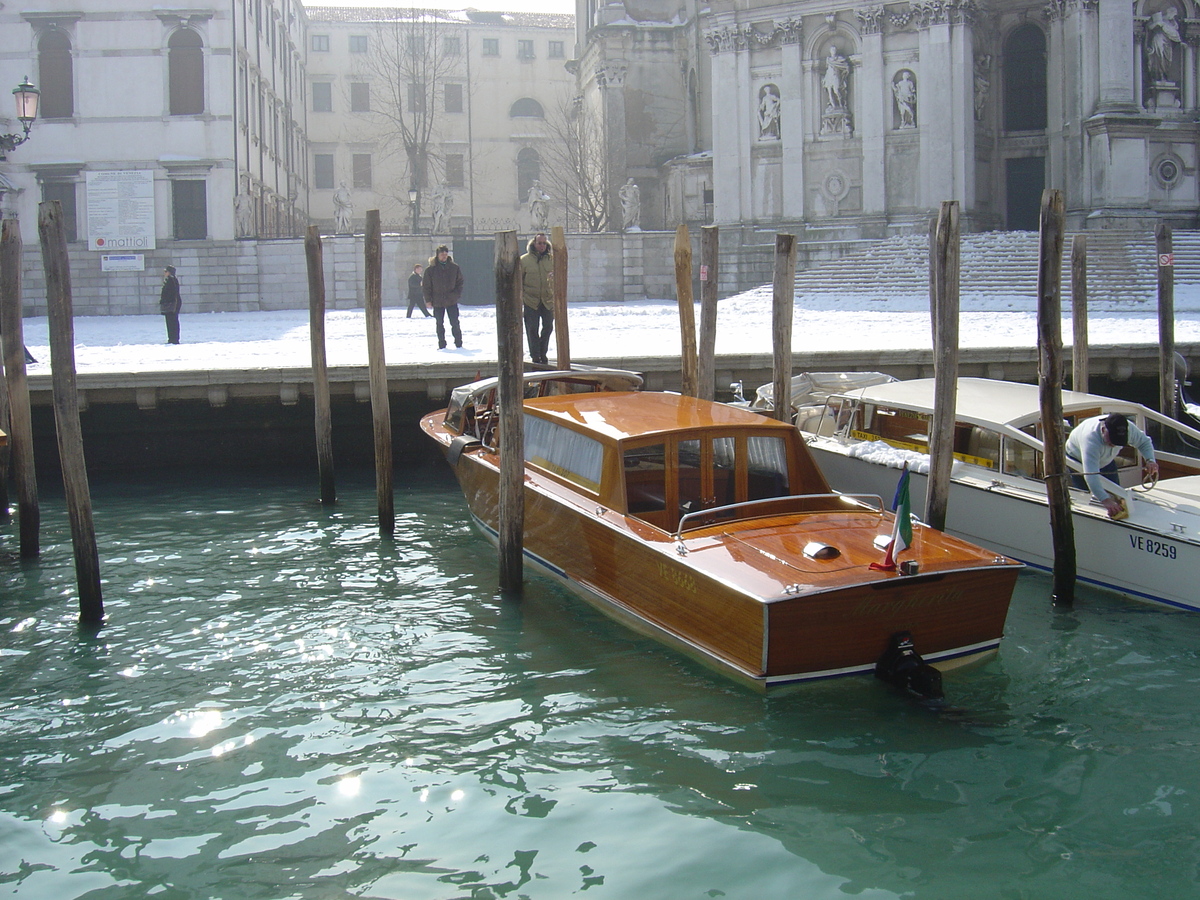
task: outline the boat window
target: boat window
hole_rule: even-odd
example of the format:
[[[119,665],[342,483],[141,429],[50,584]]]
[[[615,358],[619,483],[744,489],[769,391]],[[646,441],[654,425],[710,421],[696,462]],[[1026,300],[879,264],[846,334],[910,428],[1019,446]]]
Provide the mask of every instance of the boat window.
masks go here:
[[[963,460],[968,463],[993,469],[997,469],[1000,455],[1000,435],[995,431],[983,428],[977,425],[965,426],[959,425],[956,429],[956,443],[959,430],[965,431],[965,445],[960,455]]]
[[[929,416],[910,411],[878,406],[873,408],[867,407],[866,423],[864,427],[867,433],[854,435],[868,440],[882,439],[897,447],[928,452],[928,426]]]
[[[1003,473],[1034,479],[1040,478],[1041,470],[1040,453],[1028,445],[1010,438],[1004,438],[1002,442],[1003,454]]]
[[[664,444],[654,444],[625,450],[623,458],[627,505],[627,512],[631,515],[666,511],[666,453]]]
[[[681,512],[690,512],[705,507],[703,485],[702,444],[700,440],[681,440],[677,447],[677,470],[678,500]]]
[[[603,458],[603,446],[599,441],[552,422],[525,414],[524,419],[524,440],[525,460],[591,491],[599,491]]]
[[[713,440],[713,480],[714,500],[716,505],[728,505],[736,502],[736,440],[732,437],[718,437]]]
[[[786,440],[781,436],[764,436],[749,436],[747,440],[748,462],[748,501],[789,495],[790,489]]]

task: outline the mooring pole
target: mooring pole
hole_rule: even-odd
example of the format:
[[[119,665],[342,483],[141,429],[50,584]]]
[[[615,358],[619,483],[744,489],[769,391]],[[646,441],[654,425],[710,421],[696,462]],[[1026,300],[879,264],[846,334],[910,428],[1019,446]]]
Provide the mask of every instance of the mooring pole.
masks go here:
[[[698,397],[713,401],[715,392],[715,350],[718,304],[718,254],[719,234],[718,225],[702,226],[701,233],[701,254],[700,277],[701,309],[698,350],[697,380],[698,384]]]
[[[1038,320],[1039,390],[1044,448],[1043,457],[1054,553],[1053,600],[1055,605],[1069,606],[1073,604],[1076,573],[1076,554],[1065,453],[1065,432],[1062,413],[1061,268],[1063,245],[1064,202],[1061,190],[1046,189],[1043,193],[1041,206],[1038,275]]]
[[[1086,393],[1089,389],[1089,356],[1087,310],[1087,244],[1085,235],[1075,235],[1072,244],[1072,262],[1071,273],[1073,341],[1072,364],[1072,390]]]
[[[774,418],[788,423],[792,420],[791,401],[792,331],[795,289],[796,248],[794,235],[776,233],[773,270],[772,321]]]
[[[1173,419],[1177,417],[1177,407],[1175,383],[1174,288],[1174,265],[1172,229],[1161,221],[1156,228],[1158,310],[1160,341],[1160,394],[1159,409],[1162,414]]]
[[[4,375],[3,355],[0,351],[0,431],[3,435],[0,439],[0,521],[7,521],[10,514],[10,501],[8,488],[9,462],[10,453],[8,445],[7,433],[10,429],[9,420],[9,395],[7,381]]]
[[[517,593],[521,592],[523,578],[524,480],[523,426],[523,394],[522,295],[518,245],[515,231],[496,232],[494,265],[499,372],[497,395],[500,416],[499,425],[500,482],[499,489],[499,585],[502,592]]]
[[[568,291],[569,259],[563,226],[552,226],[551,241],[553,257],[553,273],[554,283],[553,308],[556,348],[556,369],[569,371],[571,367],[568,321]]]
[[[310,225],[306,229],[305,246],[308,280],[309,302],[310,344],[312,362],[315,430],[321,503],[328,504],[336,503],[336,497],[332,445],[331,405],[327,366],[325,331],[325,288],[323,266],[323,248],[318,226]]]
[[[677,227],[674,248],[675,277],[681,333],[681,394],[692,397],[697,397],[697,353],[694,303],[691,278],[692,254],[687,224],[681,224]]]
[[[935,392],[933,417],[930,425],[929,444],[931,457],[926,499],[925,520],[931,527],[944,532],[948,506],[953,458],[953,441],[955,428],[959,346],[960,226],[958,201],[944,201],[941,206],[935,229],[935,278],[930,290],[933,297]]]
[[[61,204],[57,200],[40,202],[38,224],[46,286],[52,368],[52,385],[56,430],[74,551],[74,558],[79,591],[79,617],[82,624],[98,626],[104,618],[98,555],[80,423],[74,352],[73,305],[69,263]]]
[[[394,506],[392,436],[382,317],[382,258],[379,209],[366,210],[364,242],[365,246],[366,321],[370,391],[372,411],[376,475],[377,499],[380,534],[394,535]]]
[[[40,515],[33,450],[31,417],[24,349],[21,291],[21,264],[22,246],[18,220],[6,218],[0,225],[0,345],[3,349],[4,373],[9,399],[9,462],[17,493],[20,558],[36,558],[40,552],[39,535]]]

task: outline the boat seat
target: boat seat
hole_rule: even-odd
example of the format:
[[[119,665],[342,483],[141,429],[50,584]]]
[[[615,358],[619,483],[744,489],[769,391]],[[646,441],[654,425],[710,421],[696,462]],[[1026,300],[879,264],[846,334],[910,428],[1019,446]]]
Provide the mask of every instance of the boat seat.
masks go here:
[[[833,436],[836,431],[836,420],[832,417],[819,412],[808,416],[802,421],[798,421],[797,426],[800,431],[821,436]]]

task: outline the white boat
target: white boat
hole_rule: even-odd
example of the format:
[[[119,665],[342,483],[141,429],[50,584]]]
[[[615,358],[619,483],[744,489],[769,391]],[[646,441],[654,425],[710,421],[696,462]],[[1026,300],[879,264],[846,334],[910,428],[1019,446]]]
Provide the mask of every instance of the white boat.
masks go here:
[[[1142,459],[1128,446],[1117,460],[1121,487],[1112,484],[1112,493],[1126,501],[1128,518],[1114,521],[1083,487],[1070,487],[1079,579],[1129,596],[1181,608],[1200,611],[1200,432],[1138,404],[1087,393],[1062,391],[1062,406],[1069,427],[1096,414],[1121,413],[1153,438],[1161,473],[1157,483],[1142,484]],[[1053,547],[1042,464],[1041,418],[1038,386],[975,378],[958,379],[953,471],[947,511],[946,531],[1048,571],[1053,568]],[[934,380],[923,379],[880,384],[833,395],[826,402],[799,409],[796,423],[833,490],[889,494],[905,461],[910,465],[913,510],[924,511],[928,468],[928,434],[933,410]]]

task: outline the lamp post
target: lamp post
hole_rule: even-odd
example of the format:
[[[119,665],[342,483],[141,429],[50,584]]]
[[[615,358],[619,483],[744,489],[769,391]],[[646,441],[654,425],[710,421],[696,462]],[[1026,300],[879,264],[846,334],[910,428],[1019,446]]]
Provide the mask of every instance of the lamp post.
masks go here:
[[[409,196],[412,222],[411,230],[413,234],[417,234],[418,220],[419,213],[418,208],[419,192],[415,185],[411,185],[408,192]]]
[[[0,135],[0,161],[5,160],[7,153],[28,140],[31,127],[37,115],[40,92],[36,87],[31,84],[26,76],[23,82],[13,90],[18,120],[23,124],[24,134],[8,134]]]

